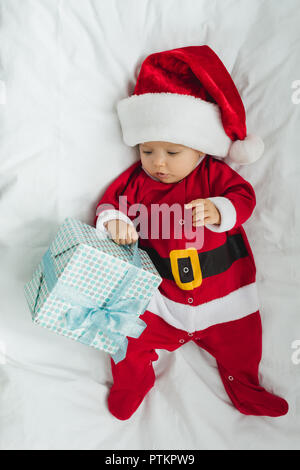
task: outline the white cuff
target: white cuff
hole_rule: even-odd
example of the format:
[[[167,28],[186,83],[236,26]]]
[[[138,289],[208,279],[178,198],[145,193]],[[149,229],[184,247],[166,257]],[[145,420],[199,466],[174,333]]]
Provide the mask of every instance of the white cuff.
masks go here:
[[[102,233],[109,234],[108,230],[104,227],[104,223],[108,221],[108,220],[117,219],[123,220],[125,222],[134,226],[133,222],[122,212],[117,210],[106,210],[102,212],[101,212],[98,217],[96,223],[96,229],[99,234]]]
[[[236,223],[236,211],[234,206],[231,201],[227,198],[223,197],[212,197],[208,199],[215,204],[220,213],[221,217],[221,225],[210,224],[204,226],[214,232],[224,232],[228,231],[232,229]]]

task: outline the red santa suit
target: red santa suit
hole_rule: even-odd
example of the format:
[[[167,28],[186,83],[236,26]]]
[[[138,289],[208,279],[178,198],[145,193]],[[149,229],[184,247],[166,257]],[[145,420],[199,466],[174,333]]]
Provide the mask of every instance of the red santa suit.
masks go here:
[[[141,225],[151,227],[151,206],[166,204],[169,208],[174,204],[179,204],[182,210],[174,215],[169,238],[153,237],[150,229],[145,238],[139,236],[138,246],[147,252],[163,279],[162,283],[141,318],[147,323],[147,327],[139,338],[129,338],[127,357],[116,365],[112,359],[112,370],[114,381],[108,401],[110,411],[119,419],[127,419],[132,415],[154,383],[155,376],[152,364],[158,357],[156,349],[174,350],[189,341],[193,341],[215,357],[224,386],[234,405],[244,414],[279,416],[287,413],[288,405],[284,400],[268,392],[259,385],[258,370],[262,350],[261,323],[255,278],[256,270],[253,255],[242,224],[251,216],[256,202],[254,190],[251,185],[223,161],[209,156],[202,157],[192,172],[177,183],[166,183],[156,180],[143,169],[140,161],[133,164],[111,184],[97,205],[96,228],[100,231],[105,231],[103,223],[109,219],[120,218],[132,224],[137,214],[130,215],[130,207],[138,203],[147,209],[139,219]],[[185,204],[200,198],[208,198],[216,205],[221,215],[221,224],[217,226],[192,227],[193,234],[202,231],[203,243],[194,245],[190,230],[181,230],[186,222]],[[180,228],[180,236],[176,235]]]

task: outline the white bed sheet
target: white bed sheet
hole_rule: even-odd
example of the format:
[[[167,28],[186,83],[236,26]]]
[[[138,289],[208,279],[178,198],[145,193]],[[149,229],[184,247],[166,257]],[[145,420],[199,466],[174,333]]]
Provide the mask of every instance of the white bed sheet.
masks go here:
[[[0,0],[0,78],[2,102],[0,106],[0,348],[0,449],[300,449],[300,365],[292,363],[292,343],[300,338],[300,287],[299,211],[300,145],[299,122],[300,105],[292,102],[292,83],[300,78],[299,62],[300,36],[300,5],[298,0],[187,0]],[[280,418],[248,417],[240,414],[231,404],[223,388],[213,358],[190,342],[174,353],[162,351],[155,366],[157,383],[130,421],[117,421],[107,410],[106,399],[112,380],[108,356],[49,332],[32,324],[22,290],[65,216],[71,216],[92,224],[97,201],[109,183],[136,159],[135,151],[123,145],[116,110],[117,101],[132,92],[141,61],[150,53],[184,46],[208,44],[218,53],[233,76],[247,109],[248,129],[261,135],[267,145],[264,157],[252,166],[235,168],[254,185],[257,197],[257,206],[252,217],[244,226],[255,255],[263,325],[263,357],[260,370],[263,385],[286,398],[291,406],[288,415]]]

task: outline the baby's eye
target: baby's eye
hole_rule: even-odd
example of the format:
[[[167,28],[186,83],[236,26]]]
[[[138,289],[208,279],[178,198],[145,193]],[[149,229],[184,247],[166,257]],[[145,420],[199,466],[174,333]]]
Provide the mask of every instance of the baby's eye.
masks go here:
[[[180,152],[168,152],[169,155],[175,155],[179,153]]]
[[[143,153],[147,154],[151,154],[153,152],[149,151],[143,151]]]

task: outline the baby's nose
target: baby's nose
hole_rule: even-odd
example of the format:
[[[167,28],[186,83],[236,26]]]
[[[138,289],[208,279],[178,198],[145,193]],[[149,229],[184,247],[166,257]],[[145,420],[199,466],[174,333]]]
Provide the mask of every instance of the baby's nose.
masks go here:
[[[165,157],[163,154],[160,154],[155,157],[154,164],[157,166],[165,165],[166,162]]]

